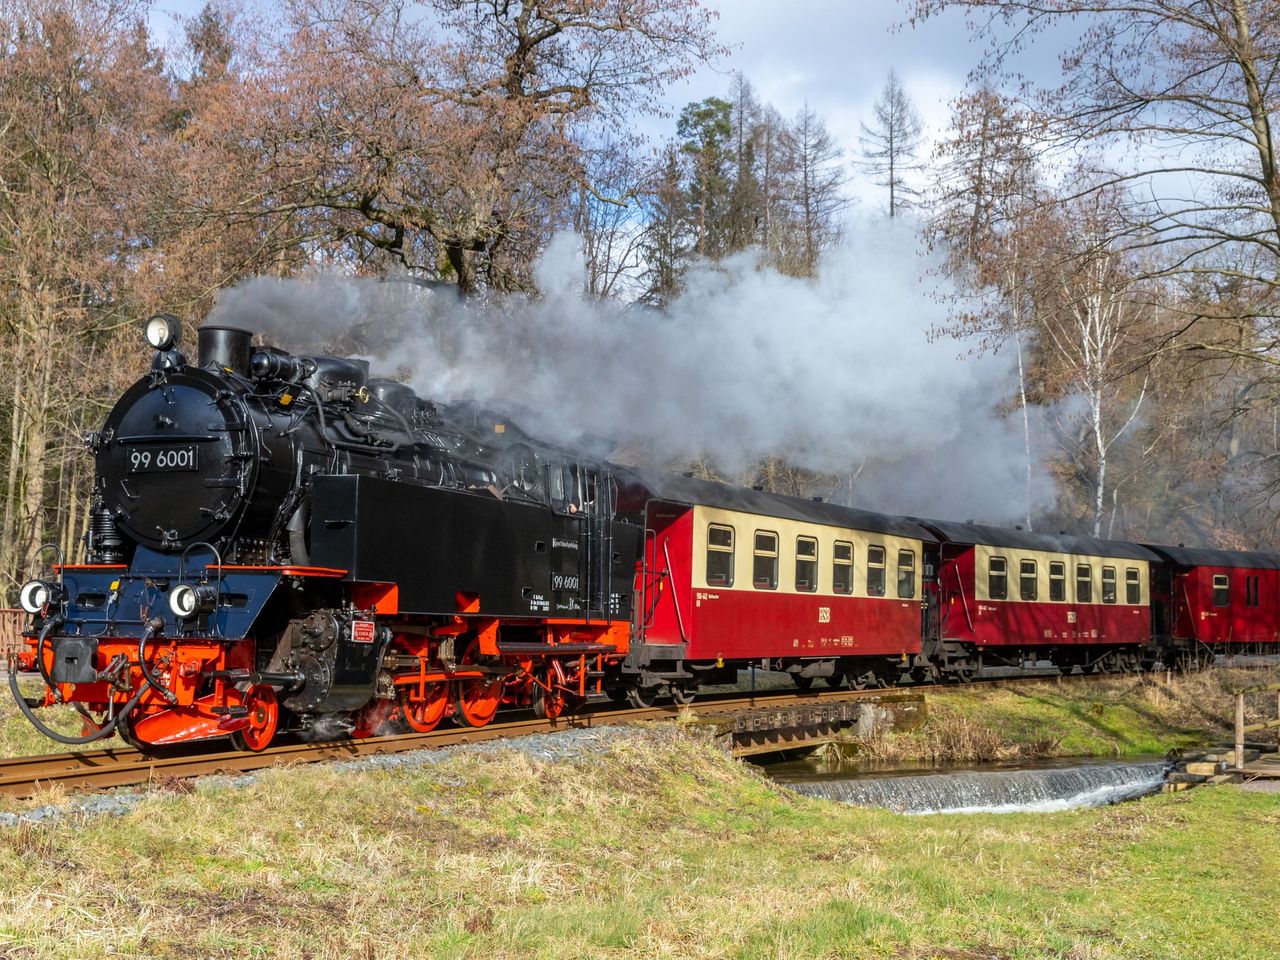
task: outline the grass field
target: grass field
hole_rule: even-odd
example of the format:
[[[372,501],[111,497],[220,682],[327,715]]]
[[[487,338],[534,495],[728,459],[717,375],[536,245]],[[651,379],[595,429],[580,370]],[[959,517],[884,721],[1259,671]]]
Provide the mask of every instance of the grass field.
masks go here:
[[[670,723],[638,732],[572,761],[538,762],[517,751],[454,755],[429,768],[407,772],[299,768],[265,773],[252,787],[151,794],[130,814],[0,830],[0,955],[9,957],[286,958],[805,958],[1048,958],[1123,960],[1218,957],[1273,959],[1280,951],[1273,896],[1280,881],[1280,798],[1215,787],[1106,809],[1046,815],[908,817],[796,797]]]

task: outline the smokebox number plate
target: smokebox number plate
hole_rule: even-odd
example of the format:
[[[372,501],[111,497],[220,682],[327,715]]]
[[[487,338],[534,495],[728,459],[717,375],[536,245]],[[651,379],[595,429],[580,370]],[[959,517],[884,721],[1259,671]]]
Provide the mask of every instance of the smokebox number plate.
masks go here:
[[[198,467],[198,449],[196,445],[182,445],[180,446],[162,446],[130,449],[128,453],[129,469],[130,474],[143,473],[196,471]]]

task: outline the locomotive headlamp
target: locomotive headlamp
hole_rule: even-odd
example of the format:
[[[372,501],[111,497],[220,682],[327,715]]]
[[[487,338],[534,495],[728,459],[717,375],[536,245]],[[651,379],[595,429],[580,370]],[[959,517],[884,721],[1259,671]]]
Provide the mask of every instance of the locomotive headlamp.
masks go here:
[[[181,620],[189,620],[202,613],[206,613],[212,610],[216,602],[216,597],[212,589],[206,586],[195,586],[181,582],[170,589],[168,601],[172,613]]]
[[[35,579],[25,583],[20,592],[19,601],[23,610],[29,614],[37,614],[51,602],[57,599],[58,590],[57,585],[39,579]]]
[[[147,342],[150,346],[159,351],[167,350],[176,344],[179,338],[180,328],[178,319],[168,314],[157,314],[148,319],[144,325],[144,335]]]

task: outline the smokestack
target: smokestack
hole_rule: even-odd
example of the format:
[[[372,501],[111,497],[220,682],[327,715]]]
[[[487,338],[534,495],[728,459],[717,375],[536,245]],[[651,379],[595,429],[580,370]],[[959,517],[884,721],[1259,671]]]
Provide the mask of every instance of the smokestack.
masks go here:
[[[241,376],[248,377],[252,332],[236,327],[220,325],[205,325],[200,328],[198,334],[198,365],[203,368],[212,364],[223,369],[228,369]]]

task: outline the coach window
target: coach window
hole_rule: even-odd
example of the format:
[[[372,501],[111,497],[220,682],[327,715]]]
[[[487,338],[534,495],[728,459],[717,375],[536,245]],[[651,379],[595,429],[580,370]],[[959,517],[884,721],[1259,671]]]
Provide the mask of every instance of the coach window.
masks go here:
[[[706,565],[706,581],[709,586],[732,587],[734,578],[734,529],[729,526],[710,524],[708,530]]]
[[[1049,566],[1049,600],[1055,602],[1062,602],[1066,600],[1065,581],[1065,563],[1058,561],[1050,561]]]
[[[1215,607],[1224,608],[1229,606],[1230,598],[1230,580],[1228,575],[1215,575],[1213,578],[1213,602]]]
[[[1005,557],[993,556],[988,559],[988,594],[990,600],[1007,600],[1007,561]]]
[[[1092,603],[1092,567],[1088,564],[1078,564],[1076,574],[1076,603]]]
[[[1135,568],[1126,568],[1126,603],[1129,605],[1139,605],[1141,601],[1141,577],[1139,569]]]
[[[910,550],[899,550],[898,555],[898,569],[897,592],[899,598],[913,598],[915,594],[916,577],[915,572],[915,552]]]
[[[796,591],[807,592],[813,592],[817,590],[818,557],[818,547],[816,538],[806,537],[797,537],[796,544],[795,582]]]
[[[867,555],[867,596],[880,597],[885,596],[885,560],[886,556],[884,546],[868,546]]]
[[[771,532],[755,531],[755,541],[753,575],[754,588],[772,590],[778,587],[778,535]]]
[[[1246,578],[1246,606],[1260,607],[1260,576],[1252,576]]]
[[[1104,604],[1115,604],[1117,601],[1117,581],[1116,568],[1109,566],[1102,566],[1102,595],[1101,599]]]
[[[850,595],[853,591],[853,545],[849,542],[836,541],[833,547],[833,591],[837,594]]]
[[[1023,559],[1020,563],[1020,599],[1024,601],[1036,601],[1038,597],[1038,569],[1036,560]]]

